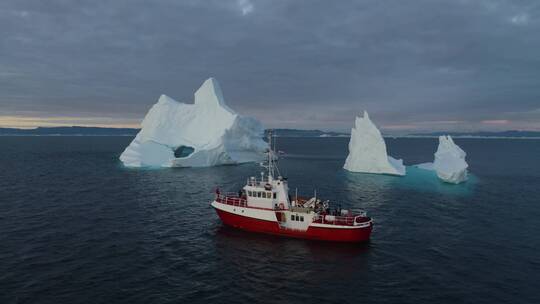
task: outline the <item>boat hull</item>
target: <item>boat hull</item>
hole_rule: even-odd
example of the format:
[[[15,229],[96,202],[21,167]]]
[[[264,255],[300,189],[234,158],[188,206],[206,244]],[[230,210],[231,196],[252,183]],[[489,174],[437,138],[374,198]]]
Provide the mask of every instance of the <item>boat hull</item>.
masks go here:
[[[317,227],[310,225],[306,231],[282,228],[277,221],[267,220],[236,214],[213,207],[224,224],[236,228],[251,232],[262,233],[288,237],[315,240],[341,242],[349,242],[353,243],[360,242],[365,242],[369,240],[373,225],[370,223],[368,227],[343,226],[321,225]]]

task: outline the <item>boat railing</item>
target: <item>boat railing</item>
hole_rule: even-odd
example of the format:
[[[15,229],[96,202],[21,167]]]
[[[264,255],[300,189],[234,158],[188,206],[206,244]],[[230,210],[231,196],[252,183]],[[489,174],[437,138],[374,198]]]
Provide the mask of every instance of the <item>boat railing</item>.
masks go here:
[[[315,223],[327,224],[331,225],[354,226],[368,226],[371,221],[366,215],[364,211],[363,213],[351,215],[340,216],[325,214],[318,214],[314,216],[313,221]]]
[[[352,209],[351,211],[355,216],[366,217],[367,217],[367,212],[363,210],[359,209]]]
[[[238,196],[237,194],[233,193],[227,193],[225,194],[216,194],[216,198],[215,199],[217,202],[229,205],[241,207],[247,207],[247,200],[244,198]]]

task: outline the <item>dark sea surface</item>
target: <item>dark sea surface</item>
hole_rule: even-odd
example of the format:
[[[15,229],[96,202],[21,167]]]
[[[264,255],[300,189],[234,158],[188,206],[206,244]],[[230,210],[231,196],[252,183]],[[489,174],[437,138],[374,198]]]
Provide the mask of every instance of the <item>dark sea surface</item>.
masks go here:
[[[472,178],[464,185],[444,185],[431,172],[409,167],[407,177],[347,173],[341,169],[347,153],[348,138],[279,138],[278,148],[288,153],[280,164],[282,174],[289,178],[291,189],[298,187],[300,193],[309,194],[316,188],[318,196],[332,199],[343,206],[366,209],[376,222],[371,242],[363,245],[349,245],[291,239],[247,233],[222,226],[210,205],[215,187],[220,185],[223,190],[237,191],[249,176],[258,174],[260,170],[255,164],[192,169],[126,169],[118,159],[131,137],[0,137],[0,303],[416,303],[540,303],[540,140],[476,139],[455,139],[467,153]],[[386,139],[391,156],[405,159],[407,165],[432,161],[437,139]]]

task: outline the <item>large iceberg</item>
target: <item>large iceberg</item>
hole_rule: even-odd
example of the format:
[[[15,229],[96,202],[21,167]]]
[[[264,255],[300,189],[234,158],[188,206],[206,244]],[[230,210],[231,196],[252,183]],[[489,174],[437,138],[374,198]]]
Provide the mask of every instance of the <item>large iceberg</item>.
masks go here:
[[[264,131],[262,125],[256,119],[239,115],[232,110],[225,104],[220,86],[215,79],[209,77],[194,94],[194,104],[189,104],[178,102],[165,95],[161,95],[157,103],[153,105],[143,120],[141,130],[119,158],[125,166],[134,167],[201,167],[259,161],[264,157],[264,153],[268,146],[262,139]]]
[[[459,146],[455,144],[450,135],[446,136],[440,136],[439,139],[438,149],[434,155],[435,159],[433,163],[426,163],[417,165],[419,168],[436,171],[438,177],[445,182],[456,184],[463,182],[467,180],[468,170],[467,172],[468,165],[465,160],[466,154]]]
[[[380,174],[405,175],[406,170],[402,160],[398,160],[388,156],[385,142],[380,132],[370,119],[368,113],[364,111],[364,117],[356,117],[355,126],[351,131],[351,138],[349,144],[349,154],[346,160],[343,168],[352,172],[375,173]]]

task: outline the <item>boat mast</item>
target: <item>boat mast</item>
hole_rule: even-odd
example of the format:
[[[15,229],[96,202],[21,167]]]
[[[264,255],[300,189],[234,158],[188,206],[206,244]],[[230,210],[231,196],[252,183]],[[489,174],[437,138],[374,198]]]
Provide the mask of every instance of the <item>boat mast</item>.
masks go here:
[[[276,175],[280,176],[279,168],[277,166],[277,159],[278,157],[274,150],[275,148],[275,137],[272,130],[268,130],[267,138],[269,146],[267,160],[259,164],[263,167],[268,170],[268,176],[267,174],[268,183],[271,183]],[[264,173],[265,172],[261,172],[261,179],[263,179]]]
[[[272,130],[269,130],[268,133],[268,142],[269,146],[268,159],[268,182],[270,183],[273,179],[273,173],[274,169],[273,158],[274,158],[273,153],[272,136],[273,138]]]

